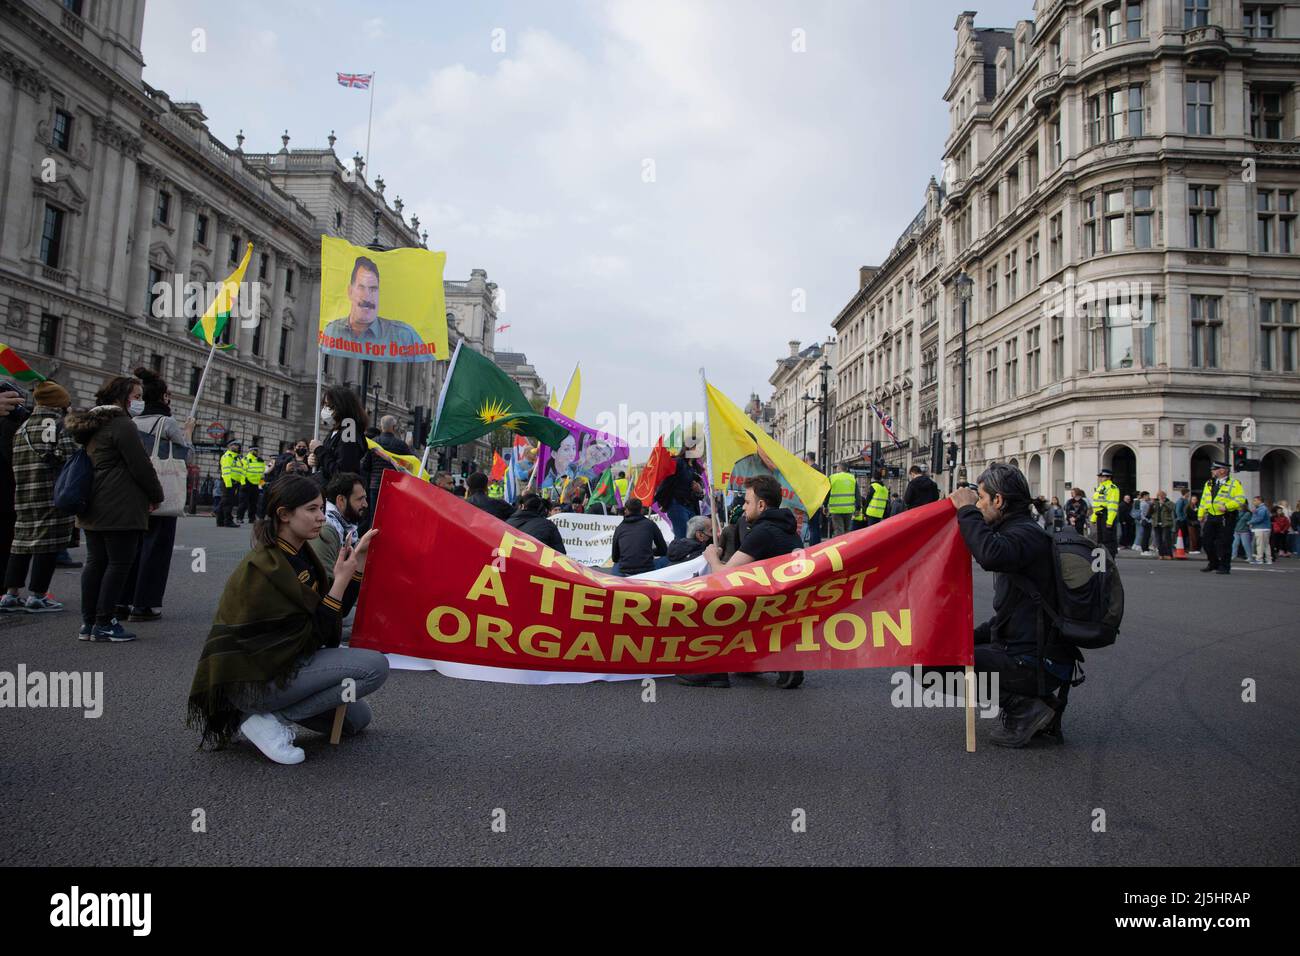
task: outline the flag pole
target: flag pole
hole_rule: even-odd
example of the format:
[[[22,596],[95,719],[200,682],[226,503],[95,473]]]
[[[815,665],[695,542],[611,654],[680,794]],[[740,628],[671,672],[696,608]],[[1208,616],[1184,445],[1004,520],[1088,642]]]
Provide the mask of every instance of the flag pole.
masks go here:
[[[313,413],[313,440],[319,440],[319,430],[321,422],[319,410],[321,405],[323,370],[323,351],[318,347],[318,359],[316,375],[315,406]]]
[[[215,344],[211,344],[208,356],[199,381],[197,385],[194,399],[189,417],[197,420],[197,409],[211,363],[217,349]]]
[[[712,454],[709,411],[708,388],[705,370],[702,366],[699,370],[703,402],[704,426],[704,444],[703,457],[706,463],[705,468],[705,485],[711,489]],[[714,531],[715,545],[721,546],[717,536],[718,523],[716,514],[710,524]],[[714,511],[713,503],[710,490],[709,494],[710,514]],[[683,429],[683,445],[685,440],[685,433]]]
[[[448,389],[457,361],[460,351],[464,344],[463,338],[457,342],[456,348],[451,358],[440,393],[433,420],[429,433],[426,437],[425,448],[422,456],[421,467],[426,467],[430,451],[433,446],[433,438],[436,433],[441,417]]]
[[[372,171],[372,181],[374,176],[374,167],[371,161],[370,151],[372,122],[373,116],[374,90],[376,83],[376,72],[372,71],[369,87],[371,92],[369,107],[365,161]]]

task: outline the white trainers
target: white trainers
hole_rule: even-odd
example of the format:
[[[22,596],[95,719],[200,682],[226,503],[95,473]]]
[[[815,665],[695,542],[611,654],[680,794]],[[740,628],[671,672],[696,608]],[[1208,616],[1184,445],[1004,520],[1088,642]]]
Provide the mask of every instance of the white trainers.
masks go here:
[[[305,760],[305,752],[294,745],[294,731],[272,714],[255,714],[250,716],[241,723],[240,730],[246,738],[252,743],[267,757],[277,763],[288,765],[298,764]]]

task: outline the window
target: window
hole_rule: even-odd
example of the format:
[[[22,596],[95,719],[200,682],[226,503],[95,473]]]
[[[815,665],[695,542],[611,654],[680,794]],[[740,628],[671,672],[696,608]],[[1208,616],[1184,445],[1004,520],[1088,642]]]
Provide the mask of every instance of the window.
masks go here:
[[[234,405],[234,400],[235,385],[236,383],[235,378],[232,376],[226,379],[223,402],[227,405]]]
[[[1059,116],[1050,123],[1051,147],[1051,154],[1053,167],[1059,167],[1063,161],[1061,127],[1061,122]]]
[[[1144,115],[1143,88],[1139,84],[1128,87],[1128,110],[1127,117],[1128,123],[1127,134],[1134,137],[1144,135]]]
[[[1032,192],[1036,189],[1039,179],[1039,167],[1037,146],[1026,155],[1027,183],[1027,192]]]
[[[259,279],[264,281],[267,279],[269,268],[269,254],[263,252],[259,258],[258,275]]]
[[[241,246],[241,237],[237,234],[233,234],[231,237],[228,259],[228,263],[232,264],[236,264],[242,259]]]
[[[1275,8],[1254,7],[1246,6],[1243,13],[1243,24],[1247,36],[1258,38],[1272,38],[1275,34]]]
[[[83,0],[62,0],[62,4],[65,9],[80,17],[83,16]]]
[[[146,314],[161,317],[161,315],[156,315],[160,310],[155,308],[155,302],[160,298],[165,300],[167,296],[166,292],[155,293],[156,286],[163,281],[163,272],[151,264],[148,269],[148,279],[146,291],[146,299],[144,305]]]
[[[1152,188],[1135,188],[1133,192],[1133,244],[1135,248],[1151,248],[1153,244],[1153,231],[1154,215],[1153,192]]]
[[[64,214],[63,210],[47,205],[45,209],[40,246],[40,261],[46,266],[56,269],[60,266],[64,227]]]
[[[990,315],[996,312],[998,308],[998,270],[995,266],[986,270],[986,311]]]
[[[294,282],[294,269],[287,269],[285,275],[285,293],[292,294]]]
[[[52,355],[56,354],[58,342],[58,335],[60,324],[60,317],[45,313],[42,314],[37,345],[37,351],[43,354]]]
[[[988,193],[988,223],[990,227],[997,223],[1000,217],[1000,196],[998,188],[991,188]]]
[[[986,353],[986,384],[985,407],[990,406],[998,401],[997,383],[998,379],[998,348],[993,348]]]
[[[1213,80],[1201,79],[1189,79],[1185,83],[1186,129],[1187,135],[1212,135]]]
[[[188,394],[193,395],[197,394],[203,370],[200,366],[195,365],[191,365],[189,380]]]
[[[1300,369],[1298,362],[1298,340],[1300,340],[1300,310],[1295,300],[1285,300],[1280,303],[1281,325],[1278,333],[1280,337],[1279,348],[1281,372],[1294,372]]]
[[[206,246],[207,242],[209,222],[208,217],[200,214],[196,217],[195,228],[194,242],[200,245]]]
[[[262,413],[265,395],[265,385],[257,384],[255,392],[255,397],[254,410]]]
[[[1139,39],[1142,35],[1142,2],[1129,2],[1126,7],[1126,39],[1131,40]]]
[[[1017,251],[1011,251],[1004,257],[1004,265],[1006,282],[1007,298],[1008,303],[1013,302],[1017,296],[1018,264],[1018,255]]]
[[[1064,376],[1064,326],[1063,315],[1052,316],[1051,323],[1051,360],[1053,381],[1061,381]]]
[[[1014,210],[1019,200],[1019,179],[1018,166],[1013,166],[1008,169],[1007,176],[1007,191],[1008,211]]]
[[[335,211],[335,232],[341,232],[343,227],[343,213],[340,211]]]
[[[1208,20],[1210,0],[1184,0],[1184,31],[1208,25]]]
[[[1116,4],[1106,10],[1106,28],[1107,42],[1112,45],[1120,42],[1123,29],[1123,12],[1120,4]]]
[[[164,356],[158,353],[152,353],[150,360],[150,366],[154,372],[158,373],[160,376],[164,375],[164,364],[165,360]]]
[[[1095,256],[1098,251],[1098,244],[1097,199],[1089,197],[1084,203],[1084,255],[1088,257]]]
[[[1018,366],[1019,362],[1018,341],[1015,337],[1006,342],[1006,350],[1005,381],[1006,395],[1008,399],[1016,397],[1018,393]]]
[[[1219,368],[1219,339],[1221,327],[1219,312],[1219,297],[1192,295],[1190,302],[1191,342],[1191,366],[1197,368]]]
[[[1062,64],[1062,45],[1059,33],[1050,43],[1050,48],[1051,62],[1055,70],[1059,71]]]
[[[279,346],[278,355],[278,362],[281,367],[287,366],[287,358],[289,350],[289,341],[291,329],[282,329]]]
[[[1189,185],[1188,190],[1189,221],[1188,226],[1188,243],[1190,247],[1211,249],[1216,248],[1217,199],[1217,188],[1209,186]]]
[[[168,225],[170,220],[171,198],[171,194],[165,191],[160,191],[158,195],[156,210],[155,221],[160,224]]]
[[[1106,131],[1108,140],[1114,140],[1124,137],[1124,122],[1126,107],[1126,98],[1124,90],[1112,90],[1107,93],[1108,106],[1106,120]]]
[[[281,410],[281,419],[288,421],[290,413],[290,395],[286,392],[282,395]]]
[[[1297,368],[1297,342],[1300,337],[1300,327],[1298,323],[1297,302],[1293,300],[1261,299],[1259,305],[1260,337],[1260,366],[1262,370],[1280,372],[1295,372]]]
[[[61,109],[55,110],[51,136],[51,146],[65,152],[70,150],[72,142],[72,117],[70,113]]]
[[[1105,238],[1106,242],[1105,251],[1109,252],[1121,250],[1125,247],[1124,236],[1125,223],[1124,219],[1125,207],[1123,191],[1105,192]]]
[[[1060,271],[1063,264],[1063,214],[1059,213],[1049,220],[1049,267],[1052,272]]]
[[[1026,331],[1026,391],[1031,393],[1038,390],[1040,386],[1041,338],[1041,325]]]
[[[1294,248],[1293,238],[1295,218],[1294,191],[1259,189],[1257,193],[1257,225],[1258,253],[1291,253]]]
[[[1278,140],[1283,138],[1283,96],[1281,92],[1263,89],[1252,88],[1250,93],[1251,129],[1251,136],[1258,139]]]
[[[1133,325],[1129,304],[1122,302],[1102,302],[1097,304],[1102,312],[1105,335],[1105,369],[1109,371],[1132,368],[1134,364],[1133,345]]]
[[[1103,96],[1099,94],[1088,98],[1087,103],[1087,117],[1086,124],[1089,145],[1096,145],[1102,142],[1103,128],[1102,122],[1103,110]]]
[[[1025,248],[1026,280],[1026,290],[1031,291],[1037,288],[1039,284],[1039,266],[1040,258],[1039,249],[1040,233],[1035,233],[1026,239]]]

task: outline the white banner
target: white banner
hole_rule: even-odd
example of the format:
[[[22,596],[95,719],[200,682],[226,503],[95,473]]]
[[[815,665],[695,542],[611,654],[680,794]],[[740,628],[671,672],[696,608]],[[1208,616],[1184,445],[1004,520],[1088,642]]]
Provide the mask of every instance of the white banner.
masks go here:
[[[589,567],[609,567],[612,563],[612,544],[614,531],[623,520],[620,515],[562,514],[552,515],[550,519],[557,527],[563,539],[567,556]],[[667,518],[661,515],[652,515],[648,517],[657,523],[667,544],[674,539],[673,529]]]

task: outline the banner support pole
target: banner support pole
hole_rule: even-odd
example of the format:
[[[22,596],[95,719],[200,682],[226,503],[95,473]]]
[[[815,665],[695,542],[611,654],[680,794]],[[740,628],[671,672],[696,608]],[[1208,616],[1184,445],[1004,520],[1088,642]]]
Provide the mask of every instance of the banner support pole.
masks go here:
[[[704,475],[705,479],[704,483],[709,490],[710,514],[714,511],[711,490],[712,453],[709,410],[708,389],[705,369],[701,366],[699,370],[702,397],[703,401],[704,431],[704,445],[703,456],[705,463]],[[717,516],[713,515],[715,520],[709,522],[714,533],[714,546],[722,547],[718,538],[718,525]],[[726,493],[724,488],[724,504]]]
[[[194,399],[189,417],[197,421],[197,409],[211,363],[214,355],[217,350],[215,344],[212,344],[199,381],[197,385]]]
[[[318,440],[321,421],[319,412],[321,404],[323,371],[323,353],[318,347],[318,359],[316,375],[315,404],[313,411],[313,441]]]
[[[966,752],[974,753],[976,749],[975,728],[975,716],[976,676],[973,664],[967,664],[965,668],[966,691],[965,696],[965,716]]]

